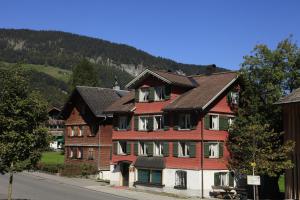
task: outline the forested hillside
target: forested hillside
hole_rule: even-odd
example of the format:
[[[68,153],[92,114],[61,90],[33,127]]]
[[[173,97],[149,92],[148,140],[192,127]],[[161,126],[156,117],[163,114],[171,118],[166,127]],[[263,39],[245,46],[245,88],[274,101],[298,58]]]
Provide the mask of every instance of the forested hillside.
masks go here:
[[[196,74],[205,73],[209,71],[224,71],[225,69],[219,68],[213,65],[191,65],[178,63],[169,59],[154,56],[130,46],[122,44],[118,44],[103,40],[64,32],[54,31],[39,31],[20,29],[0,29],[0,68],[5,69],[9,69],[9,67],[14,67],[16,63],[23,66],[28,72],[31,88],[39,90],[45,97],[49,101],[50,105],[61,106],[64,104],[66,98],[70,93],[70,77],[72,73],[72,69],[84,58],[93,63],[96,69],[99,80],[98,86],[110,88],[113,86],[116,76],[121,87],[122,88],[136,75],[146,68],[153,69],[176,71],[187,74]]]

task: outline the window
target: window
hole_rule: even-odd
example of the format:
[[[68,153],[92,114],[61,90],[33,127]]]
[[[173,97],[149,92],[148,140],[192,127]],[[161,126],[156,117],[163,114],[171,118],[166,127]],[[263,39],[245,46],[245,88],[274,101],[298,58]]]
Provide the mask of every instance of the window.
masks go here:
[[[69,149],[69,158],[74,158],[75,148],[71,147]]]
[[[229,186],[233,187],[234,185],[234,180],[233,173],[229,172],[219,172],[214,174],[214,185],[217,186]]]
[[[119,127],[118,125],[119,129],[120,130],[126,130],[127,128],[127,116],[120,116],[119,119],[119,125],[118,123]]]
[[[79,126],[79,129],[78,136],[83,136],[83,126]]]
[[[118,144],[118,154],[119,154],[123,155],[127,153],[127,143],[124,141],[119,141]]]
[[[163,149],[163,142],[154,142],[154,155],[157,156],[162,156],[164,154]]]
[[[209,146],[209,158],[218,158],[219,156],[219,143],[210,143]]]
[[[72,138],[75,134],[74,126],[71,126],[71,132],[70,136],[72,136]]]
[[[154,122],[153,129],[155,130],[159,130],[163,129],[163,118],[160,114],[159,116],[154,116]]]
[[[79,134],[79,130],[78,126],[73,126],[74,131],[74,135],[72,136],[78,136]]]
[[[82,147],[78,147],[77,152],[77,159],[82,159],[83,157],[83,151]]]
[[[204,145],[204,156],[207,158],[219,158],[223,157],[223,143],[221,142],[205,142]]]
[[[181,157],[188,157],[190,154],[189,149],[189,145],[185,142],[178,142],[178,155]]]
[[[88,151],[88,160],[94,160],[94,149],[93,148],[89,148]]]
[[[149,129],[149,117],[143,116],[144,117],[139,117],[139,130],[144,130],[145,131]]]
[[[158,101],[163,100],[165,95],[164,94],[164,87],[155,87],[155,98],[154,96],[155,101]]]
[[[91,131],[89,136],[95,136],[97,134],[98,130],[99,129],[98,124],[92,124],[90,128]]]
[[[231,95],[231,103],[234,104],[238,104],[238,102],[239,94],[236,92],[232,92]]]
[[[229,117],[228,120],[229,127],[233,125],[234,119],[233,117]]]
[[[139,91],[139,101],[141,102],[145,102],[149,101],[149,89],[147,88],[141,88]]]
[[[187,189],[187,173],[188,172],[184,171],[178,170],[180,171],[176,171],[175,174],[175,187],[173,188],[182,189]]]
[[[190,114],[180,114],[179,117],[179,128],[182,129],[190,129],[191,127],[191,125]]]
[[[145,142],[139,142],[139,155],[147,155],[148,147],[147,143]]]
[[[219,130],[219,116],[217,115],[209,115],[210,119],[210,127],[209,128],[213,130]]]
[[[156,170],[142,169],[138,169],[138,183],[146,184],[150,184],[161,185],[162,183],[162,171],[160,170]]]

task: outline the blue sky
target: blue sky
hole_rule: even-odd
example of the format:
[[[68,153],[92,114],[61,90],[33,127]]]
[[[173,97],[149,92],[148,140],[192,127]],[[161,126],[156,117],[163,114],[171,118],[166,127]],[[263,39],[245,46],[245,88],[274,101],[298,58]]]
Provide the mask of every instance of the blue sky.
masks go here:
[[[213,64],[230,69],[238,69],[244,55],[249,54],[256,44],[263,43],[275,48],[278,42],[292,34],[294,39],[299,45],[300,33],[300,11],[300,1],[296,0],[207,0],[183,1],[171,0],[154,0],[148,1],[144,0],[109,0],[105,1],[97,0],[50,0],[46,1],[36,0],[1,0],[0,28],[26,28],[40,30],[58,30],[80,34],[108,40],[114,42],[127,44],[143,50],[153,55],[169,58],[182,63],[201,64]]]

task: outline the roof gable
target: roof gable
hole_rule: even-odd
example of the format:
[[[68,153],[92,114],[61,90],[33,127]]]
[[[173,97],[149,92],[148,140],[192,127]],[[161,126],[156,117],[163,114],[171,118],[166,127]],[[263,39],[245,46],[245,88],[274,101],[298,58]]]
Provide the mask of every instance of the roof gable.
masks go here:
[[[172,73],[168,72],[158,71],[152,71],[148,69],[146,69],[126,85],[126,88],[128,88],[132,89],[136,87],[138,85],[146,78],[149,76],[153,76],[159,79],[168,84],[177,85],[179,86],[192,88],[196,86],[196,83],[189,77]]]
[[[119,99],[123,96],[128,93],[128,91],[120,90],[115,90],[107,88],[93,87],[81,86],[77,86],[71,95],[69,99],[65,105],[62,111],[63,116],[65,117],[69,115],[68,109],[69,110],[74,98],[76,98],[76,94],[80,95],[80,96],[84,102],[89,108],[96,118],[97,117],[104,117],[105,115],[103,112],[106,108],[114,102]]]

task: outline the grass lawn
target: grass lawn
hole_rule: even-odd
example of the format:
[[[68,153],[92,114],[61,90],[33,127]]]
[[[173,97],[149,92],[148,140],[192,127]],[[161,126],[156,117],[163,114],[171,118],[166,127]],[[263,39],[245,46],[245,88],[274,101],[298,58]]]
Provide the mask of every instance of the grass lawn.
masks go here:
[[[279,188],[280,192],[285,192],[285,184],[284,175],[281,175],[278,181]]]
[[[41,163],[48,164],[63,164],[64,162],[64,155],[61,155],[61,152],[45,152],[43,153],[42,154]]]

